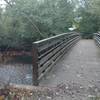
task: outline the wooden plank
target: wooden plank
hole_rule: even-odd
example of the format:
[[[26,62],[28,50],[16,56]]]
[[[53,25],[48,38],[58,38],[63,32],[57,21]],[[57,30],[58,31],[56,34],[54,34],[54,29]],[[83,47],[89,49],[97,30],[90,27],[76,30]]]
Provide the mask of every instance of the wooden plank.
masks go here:
[[[98,33],[94,33],[95,36],[100,36],[100,34]]]
[[[72,44],[73,44],[76,39],[76,37],[74,40],[67,45],[67,44],[63,46],[64,47],[60,49],[62,50],[57,54],[62,55],[60,54],[64,52],[65,49],[66,51],[66,47],[67,48]],[[57,58],[59,56],[57,55],[54,57]]]
[[[63,55],[65,52],[62,52],[62,54],[59,53],[59,57],[56,57],[58,58],[54,61],[56,62],[52,61],[54,63],[50,63],[52,64],[43,72],[45,73],[40,74],[39,79],[40,80],[52,67]],[[74,43],[73,41],[71,46],[70,44],[68,49],[67,47],[67,50],[71,48],[79,39],[78,37],[77,39],[75,39]]]
[[[62,50],[63,51],[59,53],[59,55],[54,57],[58,59],[60,58],[58,56],[60,55],[61,57],[66,51],[67,50],[71,48],[69,47],[72,47],[75,43],[75,42],[79,40],[78,38],[74,40],[72,41],[74,42],[72,42],[68,45],[63,48]],[[55,60],[57,59],[53,59]],[[73,44],[73,45],[72,46],[72,44]]]
[[[60,44],[55,45],[55,47],[48,50],[44,53],[39,56],[39,60],[40,59],[44,57],[49,53],[55,49],[64,42],[60,41]],[[71,40],[67,38],[69,37],[64,38],[68,41]]]
[[[54,55],[61,47],[61,45],[64,43],[60,43],[62,44],[58,45],[58,47],[57,47],[50,52],[50,53],[45,56],[39,61],[40,65],[44,63]]]
[[[55,45],[61,41],[61,39],[59,40],[56,40],[56,39],[50,42],[46,42],[43,46],[39,47],[38,46],[39,52],[41,52],[46,49],[48,49],[48,47],[50,47],[54,45]]]
[[[71,32],[69,33],[65,33],[54,36],[53,36],[49,38],[44,39],[39,41],[34,42],[34,44],[37,44],[38,46],[42,46],[40,45],[47,43],[45,42],[50,41],[57,38],[63,37],[68,35],[72,36],[75,35],[79,35],[79,33],[77,33],[73,32],[75,33]]]
[[[42,71],[44,71],[48,66],[51,66],[53,63],[55,63],[56,58],[58,57],[59,58],[60,55],[62,55],[62,54],[66,48],[68,48],[74,42],[74,40],[76,40],[77,38],[74,39],[73,42],[71,42],[70,44],[68,44],[68,46],[66,46],[67,44],[60,49],[62,50],[57,53],[57,54],[56,54],[52,57],[52,59],[51,59],[46,62],[46,64],[43,65],[43,67],[39,68],[39,76],[42,73]],[[52,64],[50,65],[50,64]]]
[[[60,42],[59,44],[55,45],[55,47],[48,50],[44,53],[39,56],[39,59],[41,59],[47,55],[59,46],[64,42]]]
[[[32,51],[33,58],[32,62],[33,70],[33,85],[38,86],[39,85],[38,78],[38,52],[37,47],[34,43]]]
[[[54,56],[56,53],[57,52],[60,51],[62,49],[62,47],[64,47],[66,44],[69,44],[70,42],[74,40],[72,39],[70,41],[63,43],[63,45],[54,50],[53,52],[54,52],[50,57],[52,57],[52,55]],[[46,57],[45,62],[47,62],[48,59]],[[41,65],[41,62],[42,62],[43,65],[43,61],[40,61],[40,65]],[[65,45],[64,44],[65,44]]]
[[[35,86],[39,85],[39,80],[37,79],[39,79],[45,75],[51,68],[56,62],[59,58],[60,60],[60,58],[66,50],[66,49],[70,49],[68,48],[75,44],[75,40],[76,42],[79,36],[79,33],[65,33],[63,34],[57,35],[53,37],[52,37],[42,40],[35,42],[34,41],[32,54],[33,56],[33,63],[32,61],[33,65],[33,85],[37,85]]]
[[[63,39],[68,39],[74,37],[76,36],[74,35],[78,36],[75,34],[67,36],[65,36],[60,38],[60,40],[58,37],[58,40],[56,39],[50,41],[46,41],[46,43],[39,47],[38,45],[38,51],[41,52],[44,50],[49,48],[50,46],[54,46],[55,45],[61,41],[65,40]]]
[[[100,47],[100,38],[99,37],[95,37],[96,44]]]
[[[72,39],[68,41],[63,41],[60,45],[59,44],[57,48],[53,49],[53,51],[52,51],[44,57],[39,61],[40,65],[48,61],[48,59],[50,59],[55,53],[56,55],[56,51],[57,53],[62,47],[60,46],[62,46],[66,43],[68,43],[74,39]]]
[[[47,42],[43,45],[39,47],[38,48],[40,53],[43,49],[44,50],[53,45],[54,45],[59,42],[62,41],[67,38],[71,38],[70,34],[69,36],[65,36],[60,38],[54,39],[50,41],[45,41]],[[72,36],[74,36],[73,34]]]

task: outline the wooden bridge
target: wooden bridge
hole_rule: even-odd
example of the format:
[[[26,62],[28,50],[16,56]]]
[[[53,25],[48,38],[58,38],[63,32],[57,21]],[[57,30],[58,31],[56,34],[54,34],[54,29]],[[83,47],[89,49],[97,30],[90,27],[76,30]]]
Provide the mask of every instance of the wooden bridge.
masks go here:
[[[36,94],[38,95],[43,94],[47,95],[47,99],[44,100],[53,100],[52,98],[48,97],[48,92],[50,96],[51,94],[51,91],[55,96],[55,92],[57,92],[56,97],[60,91],[61,96],[62,91],[65,95],[65,99],[64,100],[68,100],[70,99],[66,99],[70,93],[78,93],[73,95],[79,95],[82,99],[83,98],[90,96],[94,94],[99,93],[100,89],[96,88],[99,87],[100,87],[100,47],[99,49],[100,43],[100,35],[99,33],[95,33],[93,39],[81,39],[81,34],[79,33],[74,32],[72,33],[66,33],[49,38],[33,43],[33,47],[32,52],[33,60],[31,68],[29,67],[30,76],[32,76],[32,78],[28,77],[31,81],[33,85],[38,86],[39,84],[39,87],[29,86],[22,85],[18,86],[14,85],[10,87],[7,88],[7,91],[13,93],[14,92],[15,94],[20,92],[23,96],[27,97],[27,93],[28,95],[28,97],[39,91],[40,94]],[[23,79],[24,82],[25,80],[26,79],[22,77],[26,74],[20,75],[22,70],[26,70],[25,71],[27,75],[26,67],[25,67],[18,71],[20,72],[18,73],[19,77],[16,76],[18,75],[12,71],[14,71],[18,72],[14,68],[14,70],[10,69],[10,71],[6,70],[6,75],[4,72],[5,72],[3,68],[0,68],[0,76],[3,75],[5,74],[7,78],[7,72],[12,72],[11,73],[12,75],[13,73],[13,78],[15,78],[15,80],[20,79]],[[69,86],[63,85],[59,85],[59,84],[63,84],[61,83],[66,84]],[[54,88],[52,87],[56,87],[58,85],[59,89]],[[56,100],[62,100],[64,99],[53,99]],[[80,99],[76,96],[77,100],[79,100]],[[45,86],[47,87],[42,87],[41,89],[41,86]],[[9,77],[10,73],[8,75]],[[81,97],[80,95],[81,92]],[[34,99],[29,99],[32,100]],[[86,100],[88,99],[83,99]],[[67,96],[66,94],[67,92]]]
[[[67,33],[59,35],[49,38],[39,41],[35,42],[33,45],[33,79],[34,85],[38,85],[40,79],[51,69],[54,65],[66,52],[67,51],[78,41],[79,41],[80,37],[80,34],[78,33]]]
[[[66,33],[52,37],[50,38],[35,42],[33,45],[33,84],[35,85],[39,85],[39,81],[43,86],[43,84],[48,85],[52,84],[53,86],[53,82],[55,84],[68,81],[72,81],[76,80],[76,82],[78,81],[77,78],[81,78],[82,77],[86,78],[87,76],[87,82],[91,77],[94,81],[95,77],[95,75],[93,78],[93,73],[97,74],[97,71],[95,70],[100,70],[99,68],[100,62],[99,50],[96,45],[94,41],[95,40],[99,47],[100,43],[100,34],[94,34],[94,40],[81,40],[81,34],[79,33],[75,33],[75,32],[73,33]],[[43,81],[43,77],[45,77],[43,82],[42,80],[41,82],[41,77]],[[81,81],[83,84],[84,82],[83,81],[79,80],[79,82]],[[69,54],[68,51],[71,51]],[[47,74],[49,71],[49,75]],[[74,48],[71,47],[75,46],[74,47]],[[82,74],[83,72],[83,76]],[[88,75],[89,74],[91,75]]]
[[[69,80],[69,81],[73,81],[79,77],[83,77],[84,75],[90,77],[94,80],[93,77],[93,72],[97,74],[97,71],[95,70],[99,70],[100,61],[100,57],[99,54],[100,50],[98,47],[100,44],[100,35],[99,33],[95,33],[93,39],[81,39],[81,34],[79,33],[74,32],[70,33],[66,33],[58,35],[42,40],[38,41],[33,43],[33,47],[31,57],[32,55],[32,65],[26,65],[24,63],[24,66],[20,65],[0,65],[0,82],[3,79],[12,83],[33,85],[38,86],[39,84],[42,85],[57,85],[57,83],[65,82]],[[85,70],[84,74],[83,71],[83,70]],[[89,73],[90,73],[90,75],[86,74]],[[93,70],[94,68],[94,72]]]

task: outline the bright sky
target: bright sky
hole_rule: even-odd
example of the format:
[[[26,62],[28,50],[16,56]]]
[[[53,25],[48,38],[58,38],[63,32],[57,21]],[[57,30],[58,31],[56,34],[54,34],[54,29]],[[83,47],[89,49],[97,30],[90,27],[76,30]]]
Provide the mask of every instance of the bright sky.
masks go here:
[[[5,2],[4,0],[0,0],[0,5],[3,9],[4,8],[6,3]]]
[[[4,0],[0,0],[0,6],[3,7],[4,7],[5,3],[6,4]]]
[[[5,1],[4,0],[0,0],[0,4],[5,4]]]

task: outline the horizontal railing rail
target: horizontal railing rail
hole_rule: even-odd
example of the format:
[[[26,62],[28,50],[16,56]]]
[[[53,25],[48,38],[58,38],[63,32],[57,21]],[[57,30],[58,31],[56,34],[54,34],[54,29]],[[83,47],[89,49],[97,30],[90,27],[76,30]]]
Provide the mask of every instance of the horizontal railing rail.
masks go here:
[[[57,61],[61,58],[63,54],[71,48],[80,38],[80,34],[75,32],[71,33],[66,33],[58,35],[42,40],[38,41],[33,43],[33,83],[34,85],[38,85],[39,84],[39,80],[48,72]]]
[[[100,33],[94,33],[94,39],[97,45],[100,47]]]

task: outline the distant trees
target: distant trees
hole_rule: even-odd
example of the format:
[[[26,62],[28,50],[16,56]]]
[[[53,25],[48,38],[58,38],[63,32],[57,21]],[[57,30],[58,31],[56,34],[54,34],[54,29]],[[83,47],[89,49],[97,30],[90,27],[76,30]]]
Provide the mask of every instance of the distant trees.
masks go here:
[[[86,38],[92,38],[93,33],[98,32],[100,29],[100,14],[99,9],[100,11],[100,4],[99,6],[100,2],[99,0],[85,0],[84,5],[84,7],[80,7],[79,9],[80,15],[82,18],[82,19],[79,24],[79,30],[82,34],[83,32],[83,37]]]
[[[1,11],[2,14],[1,15],[3,23],[0,27],[3,28],[0,30],[1,32],[0,34],[2,38],[2,34],[3,36],[5,38],[0,40],[2,41],[0,45],[2,46],[3,45],[7,47],[8,46],[10,47],[25,48],[28,46],[30,47],[32,44],[32,42],[37,40],[52,36],[53,35],[65,32],[67,32],[69,27],[71,27],[73,22],[73,9],[74,9],[70,1],[68,0],[5,0],[5,1],[7,4],[5,11],[6,12],[3,12]]]
[[[9,47],[26,49],[26,48],[30,49],[32,44],[32,42],[61,33],[70,31],[68,29],[73,26],[76,26],[78,32],[86,33],[82,35],[88,36],[87,35],[89,34],[91,38],[91,33],[93,33],[99,31],[100,27],[100,11],[99,13],[100,5],[99,7],[100,1],[98,0],[54,0],[4,0],[7,4],[5,9],[3,11],[0,7],[0,47],[3,47],[7,48]]]

